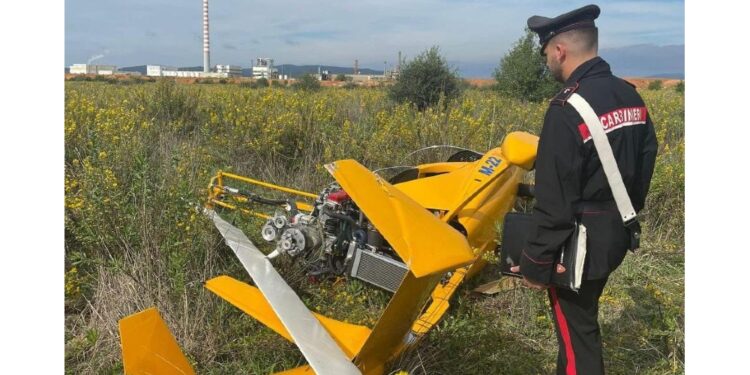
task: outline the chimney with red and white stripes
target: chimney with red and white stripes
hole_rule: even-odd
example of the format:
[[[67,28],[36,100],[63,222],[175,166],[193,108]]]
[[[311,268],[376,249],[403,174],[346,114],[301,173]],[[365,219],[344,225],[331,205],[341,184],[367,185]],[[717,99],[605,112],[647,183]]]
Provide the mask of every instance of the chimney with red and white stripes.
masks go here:
[[[210,72],[210,62],[209,39],[209,31],[208,8],[208,0],[203,0],[203,61],[204,69],[203,71],[207,73]]]

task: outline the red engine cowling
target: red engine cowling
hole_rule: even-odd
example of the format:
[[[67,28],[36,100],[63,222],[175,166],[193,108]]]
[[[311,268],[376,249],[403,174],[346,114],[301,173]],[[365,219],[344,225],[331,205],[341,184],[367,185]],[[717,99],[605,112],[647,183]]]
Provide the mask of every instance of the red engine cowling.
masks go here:
[[[340,204],[345,201],[350,199],[349,195],[343,190],[339,190],[329,193],[326,199],[331,202],[338,204]]]

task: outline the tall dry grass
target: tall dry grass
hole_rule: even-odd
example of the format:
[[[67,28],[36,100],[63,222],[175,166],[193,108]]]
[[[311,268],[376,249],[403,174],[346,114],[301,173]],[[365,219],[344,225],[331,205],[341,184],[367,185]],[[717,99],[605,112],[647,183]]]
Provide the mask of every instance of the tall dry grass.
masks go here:
[[[416,111],[408,106],[391,104],[382,89],[325,89],[313,93],[274,88],[251,89],[237,85],[181,85],[167,80],[139,85],[115,85],[104,82],[67,82],[65,95],[66,371],[73,374],[121,372],[117,320],[155,304],[200,373],[268,373],[304,363],[294,346],[203,289],[202,282],[222,273],[250,281],[210,223],[194,210],[202,204],[208,179],[219,169],[316,192],[331,181],[322,164],[338,159],[353,158],[372,169],[407,163],[410,151],[434,144],[451,144],[481,151],[497,146],[508,131],[523,130],[538,134],[546,104],[521,103],[483,90],[470,90],[445,110]],[[663,90],[642,92],[656,125],[661,146],[646,215],[644,250],[628,258],[615,274],[602,299],[602,319],[608,368],[611,373],[679,373],[683,370],[684,284],[683,272],[684,206],[684,97],[679,93]],[[393,368],[412,368],[418,373],[480,373],[491,369],[499,373],[549,373],[553,370],[556,345],[544,296],[515,288],[488,298],[470,294],[470,285],[459,292],[450,314],[415,351],[406,354]],[[387,294],[358,282],[307,284],[295,283],[306,305],[329,316],[371,326],[388,299]],[[253,238],[258,238],[258,221],[238,216],[235,222]],[[497,277],[491,266],[471,285]],[[293,273],[293,264],[281,270]]]

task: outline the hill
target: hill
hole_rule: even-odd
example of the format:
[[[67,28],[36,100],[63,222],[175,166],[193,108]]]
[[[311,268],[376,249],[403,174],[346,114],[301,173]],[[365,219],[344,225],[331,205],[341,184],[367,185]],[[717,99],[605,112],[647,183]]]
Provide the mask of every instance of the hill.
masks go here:
[[[600,54],[611,66],[613,73],[618,76],[683,79],[685,78],[685,64],[684,45],[678,45],[658,46],[649,44],[627,46],[618,48],[609,48],[600,50]]]

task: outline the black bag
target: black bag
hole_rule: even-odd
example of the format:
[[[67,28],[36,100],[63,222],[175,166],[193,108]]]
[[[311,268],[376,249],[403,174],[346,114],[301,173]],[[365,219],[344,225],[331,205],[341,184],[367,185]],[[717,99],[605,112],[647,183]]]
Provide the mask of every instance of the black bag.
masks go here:
[[[639,222],[640,221],[636,220],[626,225],[630,238],[630,245],[629,250],[633,253],[640,248],[641,227]]]
[[[562,264],[565,268],[565,272],[559,274],[553,269],[552,284],[557,286],[577,292],[582,282],[583,268],[586,257],[586,246],[587,236],[586,227],[577,221],[573,232],[567,240],[565,244],[560,250],[560,254],[557,260],[557,264]]]
[[[527,247],[528,238],[533,225],[532,214],[514,212],[506,214],[503,224],[503,230],[500,248],[500,274],[516,277],[522,277],[521,274],[511,272],[510,268],[519,264],[523,249]],[[566,269],[565,273],[558,274],[555,269],[550,284],[577,292],[581,284],[583,269],[586,253],[586,227],[576,221],[575,229],[558,254],[555,264],[562,264]]]
[[[528,236],[533,223],[531,214],[512,212],[506,214],[503,223],[501,244],[500,245],[500,274],[517,277],[523,277],[520,274],[511,272],[510,268],[520,264],[520,260],[523,250],[527,245]]]

